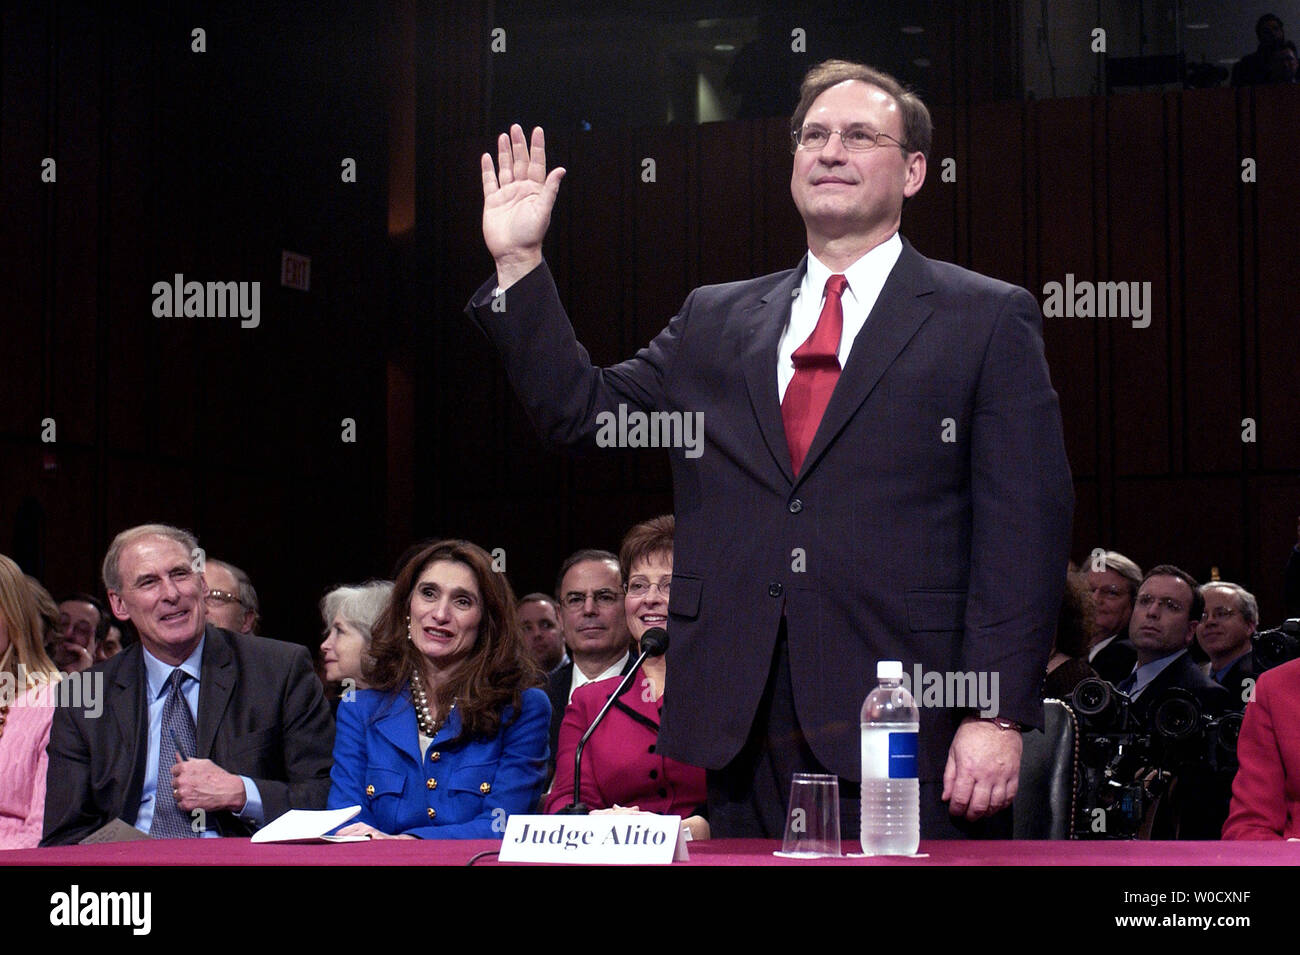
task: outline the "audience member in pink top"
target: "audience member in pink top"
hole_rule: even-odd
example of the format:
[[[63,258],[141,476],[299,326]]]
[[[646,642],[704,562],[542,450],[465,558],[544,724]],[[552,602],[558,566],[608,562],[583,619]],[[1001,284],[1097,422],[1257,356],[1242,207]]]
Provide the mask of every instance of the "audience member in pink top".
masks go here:
[[[703,814],[708,793],[704,770],[668,758],[657,752],[658,725],[666,676],[665,657],[650,657],[644,662],[642,675],[614,705],[583,750],[580,801],[594,812],[639,812],[681,816],[693,839],[709,839],[711,827]],[[652,628],[666,628],[675,525],[673,515],[666,515],[635,525],[625,537],[619,555],[626,593],[625,608],[627,623],[639,651],[642,636]],[[616,677],[578,687],[566,710],[560,732],[554,783],[544,806],[546,813],[556,813],[574,801],[574,761],[578,742],[623,678]]]
[[[0,553],[0,849],[35,847],[41,838],[46,787],[47,747],[52,719],[55,691],[52,682],[59,680],[59,672],[42,647],[43,631],[37,599],[19,566]]]

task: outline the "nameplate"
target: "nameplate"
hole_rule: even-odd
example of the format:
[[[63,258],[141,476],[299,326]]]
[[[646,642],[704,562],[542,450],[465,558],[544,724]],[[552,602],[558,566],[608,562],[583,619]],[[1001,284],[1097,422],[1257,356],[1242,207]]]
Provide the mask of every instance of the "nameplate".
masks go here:
[[[603,814],[599,815],[511,815],[508,820],[499,857],[502,862],[527,862],[593,864],[668,864],[676,860],[689,861],[679,816],[644,814]]]

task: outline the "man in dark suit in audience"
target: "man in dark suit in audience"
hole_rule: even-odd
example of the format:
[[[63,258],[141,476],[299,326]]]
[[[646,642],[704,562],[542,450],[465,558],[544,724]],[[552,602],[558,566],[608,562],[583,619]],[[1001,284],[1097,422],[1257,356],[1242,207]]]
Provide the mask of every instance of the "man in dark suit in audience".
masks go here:
[[[1228,708],[1228,692],[1205,675],[1187,653],[1205,606],[1196,580],[1188,573],[1172,565],[1159,565],[1148,572],[1139,589],[1130,624],[1130,638],[1136,650],[1137,660],[1134,670],[1117,685],[1134,700],[1134,713],[1144,722],[1167,689],[1177,687],[1191,692],[1206,713],[1218,714]]]
[[[1086,569],[1086,576],[1096,610],[1094,637],[1089,649],[1088,662],[1101,678],[1115,684],[1131,673],[1136,659],[1136,652],[1128,637],[1130,620],[1142,573],[1137,564],[1122,554],[1110,550],[1091,559]]]
[[[1176,687],[1193,695],[1203,714],[1218,715],[1230,708],[1228,691],[1208,678],[1187,653],[1205,606],[1196,580],[1174,565],[1159,565],[1148,572],[1140,587],[1130,625],[1130,637],[1137,651],[1137,667],[1117,686],[1134,700],[1132,713],[1143,726],[1151,728],[1155,709]],[[1157,821],[1152,838],[1216,839],[1227,815],[1231,779],[1213,771],[1196,753],[1166,754],[1160,767],[1174,778],[1165,801],[1166,810]]]
[[[1238,584],[1220,581],[1205,584],[1200,588],[1204,604],[1204,616],[1197,630],[1197,641],[1210,659],[1209,677],[1228,691],[1230,710],[1242,710],[1253,697],[1254,686],[1260,671],[1256,662],[1252,642],[1258,623],[1258,605],[1254,596]]]
[[[206,623],[203,575],[194,562],[198,544],[190,533],[165,525],[145,525],[125,530],[115,538],[104,561],[103,576],[114,616],[133,622],[141,641],[91,672],[103,675],[108,703],[102,714],[75,707],[61,707],[55,712],[50,739],[43,845],[76,843],[117,818],[159,839],[247,835],[291,808],[323,809],[329,789],[334,723],[306,649],[300,646],[227,631]]]
[[[587,683],[625,674],[634,663],[624,607],[624,589],[617,557],[611,552],[595,549],[583,549],[569,556],[563,563],[558,574],[556,588],[570,661],[553,672],[548,679],[547,691],[552,707],[550,731],[550,771],[554,772],[554,762],[558,749],[558,738],[565,710],[575,689]]]

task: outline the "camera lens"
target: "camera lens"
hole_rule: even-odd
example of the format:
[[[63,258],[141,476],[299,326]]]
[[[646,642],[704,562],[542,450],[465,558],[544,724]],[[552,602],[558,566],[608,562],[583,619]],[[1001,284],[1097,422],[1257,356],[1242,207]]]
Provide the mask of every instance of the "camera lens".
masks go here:
[[[1095,716],[1103,712],[1111,702],[1112,692],[1109,684],[1099,678],[1088,678],[1078,684],[1072,694],[1072,703],[1076,711],[1083,716]]]
[[[1194,701],[1180,696],[1175,696],[1164,700],[1154,709],[1152,721],[1155,731],[1167,740],[1176,741],[1189,738],[1198,730],[1200,719],[1200,709]]]

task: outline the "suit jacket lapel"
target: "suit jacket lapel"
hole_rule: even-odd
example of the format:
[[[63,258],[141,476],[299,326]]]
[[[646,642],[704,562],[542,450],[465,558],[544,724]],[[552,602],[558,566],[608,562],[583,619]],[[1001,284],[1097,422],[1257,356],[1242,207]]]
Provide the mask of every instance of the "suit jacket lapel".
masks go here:
[[[890,366],[933,311],[923,298],[935,288],[927,272],[924,258],[904,240],[903,249],[864,325],[856,339],[809,450],[799,477],[800,482],[814,469],[830,445],[855,414]]]
[[[234,656],[225,637],[217,628],[208,623],[205,632],[205,641],[202,663],[197,725],[197,757],[210,759],[216,735],[233,693],[237,678]]]
[[[139,808],[145,769],[144,751],[148,733],[147,705],[145,699],[147,682],[144,667],[142,650],[138,642],[125,652],[120,666],[115,670],[113,691],[109,695],[108,705],[122,744],[116,755],[117,771],[112,775],[124,781],[123,802],[118,815],[127,822],[134,823]]]
[[[777,385],[777,356],[781,336],[789,319],[792,300],[806,273],[807,260],[806,256],[799,266],[770,292],[750,314],[741,317],[743,342],[741,359],[742,369],[751,403],[761,434],[775,462],[788,481],[794,481],[789,448],[785,433]]]
[[[388,704],[383,706],[375,721],[375,728],[406,760],[420,763],[417,724],[413,705],[409,699],[409,684],[402,688]],[[453,713],[451,718],[457,718],[458,714]]]

